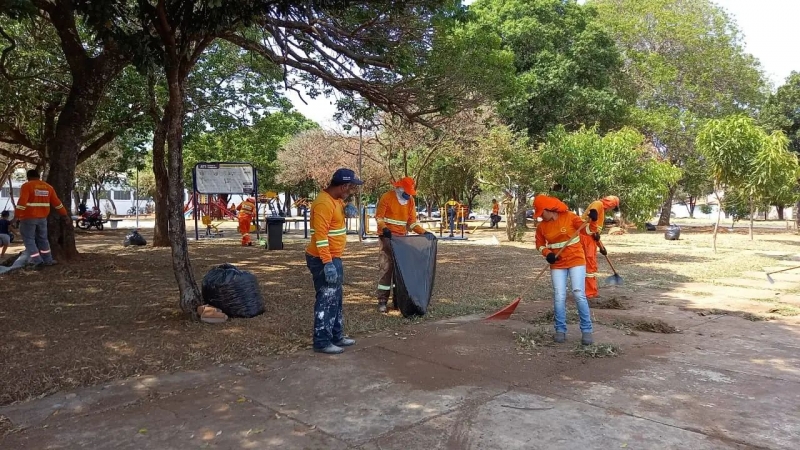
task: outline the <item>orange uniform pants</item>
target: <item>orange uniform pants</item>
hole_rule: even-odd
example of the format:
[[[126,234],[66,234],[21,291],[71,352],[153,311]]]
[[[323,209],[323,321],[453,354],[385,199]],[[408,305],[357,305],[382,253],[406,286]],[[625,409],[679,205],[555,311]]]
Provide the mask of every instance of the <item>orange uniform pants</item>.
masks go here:
[[[597,256],[598,247],[596,242],[592,236],[581,234],[580,237],[581,244],[583,247],[585,255],[586,263],[585,294],[587,298],[592,298],[597,297],[598,293],[597,282],[596,278],[598,269]]]
[[[240,234],[249,234],[251,226],[252,221],[252,217],[248,215],[238,216],[238,230]]]

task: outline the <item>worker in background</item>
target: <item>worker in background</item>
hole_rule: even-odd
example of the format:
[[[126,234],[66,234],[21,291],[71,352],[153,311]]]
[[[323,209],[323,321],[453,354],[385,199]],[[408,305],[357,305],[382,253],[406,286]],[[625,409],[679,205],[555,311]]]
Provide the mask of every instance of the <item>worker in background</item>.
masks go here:
[[[554,313],[555,343],[565,343],[567,328],[566,315],[567,275],[570,279],[572,295],[578,310],[582,335],[581,343],[586,346],[593,343],[592,334],[593,330],[589,305],[585,293],[586,258],[577,233],[585,223],[580,217],[568,210],[567,206],[557,198],[541,195],[535,197],[533,205],[535,213],[534,218],[542,218],[542,222],[536,227],[536,246],[550,266],[554,295]],[[580,232],[580,235],[590,235],[596,232],[591,223]]]
[[[47,219],[52,206],[62,218],[67,218],[67,211],[55,192],[52,186],[41,180],[37,170],[27,170],[27,182],[21,186],[19,199],[15,211],[15,218],[19,219],[19,228],[26,251],[30,257],[27,268],[37,270],[43,266],[51,266],[57,264],[52,256],[48,238]]]
[[[255,199],[250,197],[245,200],[237,207],[238,213],[238,224],[239,222],[238,230],[242,236],[241,245],[244,246],[248,246],[252,245],[250,234],[250,230],[253,218],[255,214],[256,206]]]
[[[313,349],[316,353],[337,354],[344,352],[344,347],[354,345],[355,341],[345,336],[343,330],[343,313],[342,309],[343,297],[343,267],[341,257],[345,249],[347,234],[344,212],[345,200],[356,192],[363,183],[352,170],[342,168],[335,172],[329,186],[321,192],[312,204],[310,210],[311,240],[306,249],[306,257],[307,265],[311,273],[316,295],[314,314]]]
[[[451,198],[445,205],[445,211],[448,222],[450,232],[449,236],[450,238],[454,237],[454,232],[458,211],[459,206],[459,202]]]
[[[492,211],[490,217],[491,223],[490,228],[499,228],[499,223],[501,219],[500,214],[500,205],[496,199],[492,199]]]
[[[379,241],[379,265],[380,277],[377,288],[378,312],[387,313],[387,305],[391,290],[394,270],[393,258],[390,240],[394,236],[406,236],[408,229],[420,235],[428,234],[433,237],[431,232],[426,232],[418,222],[415,202],[413,197],[416,193],[414,180],[410,177],[405,177],[393,183],[394,189],[385,193],[380,199],[377,205],[375,217],[378,229],[382,231]]]
[[[598,243],[601,237],[602,228],[604,224],[606,210],[618,209],[619,203],[619,198],[615,196],[608,196],[589,204],[582,216],[582,220],[590,222],[596,231],[590,236],[581,235],[581,243],[583,247],[586,259],[586,283],[585,290],[587,298],[592,299],[598,297],[597,276],[598,266],[597,261]],[[603,256],[607,254],[605,248],[601,246],[600,251]]]

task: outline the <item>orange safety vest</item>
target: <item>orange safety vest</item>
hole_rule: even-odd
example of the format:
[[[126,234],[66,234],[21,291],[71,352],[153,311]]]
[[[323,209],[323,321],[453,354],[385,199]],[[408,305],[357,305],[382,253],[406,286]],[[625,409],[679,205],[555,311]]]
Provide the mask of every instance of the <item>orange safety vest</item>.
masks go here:
[[[536,247],[545,257],[550,253],[556,253],[563,249],[557,262],[550,267],[554,269],[565,269],[586,264],[584,249],[580,243],[580,236],[571,237],[584,223],[579,216],[569,211],[558,213],[558,219],[551,221],[543,221],[538,224],[536,230]],[[581,233],[589,234],[588,226]]]
[[[255,204],[246,200],[241,203],[237,209],[239,210],[239,218],[250,218],[254,215],[255,208]]]
[[[388,191],[380,199],[377,206],[375,215],[379,232],[384,228],[388,228],[393,235],[406,235],[408,228],[419,234],[424,234],[424,230],[421,225],[417,221],[416,205],[412,196],[405,205],[401,205],[398,199],[395,191]]]
[[[45,218],[49,215],[51,206],[62,216],[66,216],[67,212],[51,185],[41,180],[32,180],[23,184],[20,190],[20,196],[15,209],[15,217],[19,219],[36,219]]]
[[[319,258],[326,264],[331,262],[333,258],[341,257],[345,249],[347,237],[347,229],[345,221],[344,204],[341,200],[335,199],[323,190],[312,204],[310,210],[311,239],[306,249],[307,254]]]

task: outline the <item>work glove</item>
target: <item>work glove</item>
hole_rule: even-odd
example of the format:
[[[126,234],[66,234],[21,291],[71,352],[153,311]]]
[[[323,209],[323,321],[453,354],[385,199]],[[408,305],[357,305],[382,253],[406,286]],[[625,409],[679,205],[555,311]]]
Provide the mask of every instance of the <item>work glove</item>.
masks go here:
[[[593,209],[590,209],[588,213],[588,217],[589,217],[591,221],[597,221],[599,216],[597,210]]]
[[[600,233],[593,233],[593,235],[592,236],[595,241],[598,242],[600,241],[601,237]]]
[[[324,265],[323,271],[325,276],[326,283],[331,284],[329,285],[334,285],[338,283],[338,272],[334,264],[332,262]]]
[[[555,264],[558,259],[560,259],[560,257],[556,257],[556,254],[552,252],[546,256],[546,259],[549,264]]]
[[[602,245],[599,249],[599,252],[604,256],[606,256],[607,255],[607,251],[605,247],[603,246]]]
[[[382,233],[382,237],[387,238],[385,239],[390,239],[392,238],[392,234],[390,230],[387,228],[383,228]]]

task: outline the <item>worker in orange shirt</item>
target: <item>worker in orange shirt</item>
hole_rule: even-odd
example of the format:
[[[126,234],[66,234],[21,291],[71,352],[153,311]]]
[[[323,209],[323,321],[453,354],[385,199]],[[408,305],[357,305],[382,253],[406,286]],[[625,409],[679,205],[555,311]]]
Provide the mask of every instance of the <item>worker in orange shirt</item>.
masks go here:
[[[558,343],[565,343],[567,330],[566,315],[567,275],[570,279],[572,294],[578,310],[582,335],[581,342],[585,346],[593,343],[593,330],[589,305],[584,291],[585,287],[586,260],[579,236],[574,236],[585,223],[581,218],[569,210],[565,204],[556,198],[538,194],[534,200],[535,218],[542,218],[542,222],[536,227],[536,246],[550,265],[554,294],[554,323],[555,331],[554,340]],[[590,235],[596,232],[591,224],[580,232],[585,235]],[[555,255],[561,250],[560,256]]]
[[[393,236],[405,236],[409,230],[421,235],[428,235],[436,239],[433,234],[424,230],[421,224],[417,222],[417,215],[415,203],[413,196],[416,195],[415,183],[412,177],[405,177],[393,183],[394,189],[385,193],[380,199],[376,208],[375,218],[377,222],[377,226],[382,232],[379,241],[379,267],[380,277],[377,288],[378,312],[387,313],[387,305],[391,290],[394,271],[393,255],[390,241]]]
[[[245,200],[237,207],[238,213],[238,224],[239,222],[238,230],[242,236],[241,243],[242,246],[247,246],[252,245],[250,234],[250,230],[256,207],[255,199],[249,197]]]
[[[63,217],[67,217],[67,211],[55,192],[52,186],[41,180],[38,171],[30,169],[27,173],[27,182],[22,185],[19,198],[15,210],[15,218],[19,219],[19,229],[22,236],[25,249],[29,256],[28,268],[37,270],[43,266],[51,266],[57,264],[52,256],[48,239],[47,218],[52,207]]]
[[[496,199],[492,199],[492,211],[490,217],[491,223],[490,228],[499,228],[499,222],[501,221],[500,212],[500,205]]]
[[[354,194],[363,183],[351,169],[340,168],[334,173],[331,182],[327,188],[321,192],[312,204],[310,209],[311,241],[306,249],[307,266],[311,273],[316,295],[314,314],[313,348],[316,353],[337,354],[344,352],[344,347],[354,345],[356,341],[344,335],[342,306],[343,300],[343,267],[341,257],[345,248],[347,237],[344,209],[345,205],[344,200]]]
[[[596,232],[589,236],[581,235],[581,241],[586,259],[586,285],[585,287],[586,297],[590,299],[598,296],[597,278],[596,280],[598,268],[597,260],[598,244],[600,240],[602,228],[605,220],[605,210],[617,209],[619,205],[619,198],[615,196],[607,196],[599,200],[594,201],[587,207],[582,216],[582,219],[591,223]],[[604,255],[607,253],[604,247],[600,247],[600,252]]]

